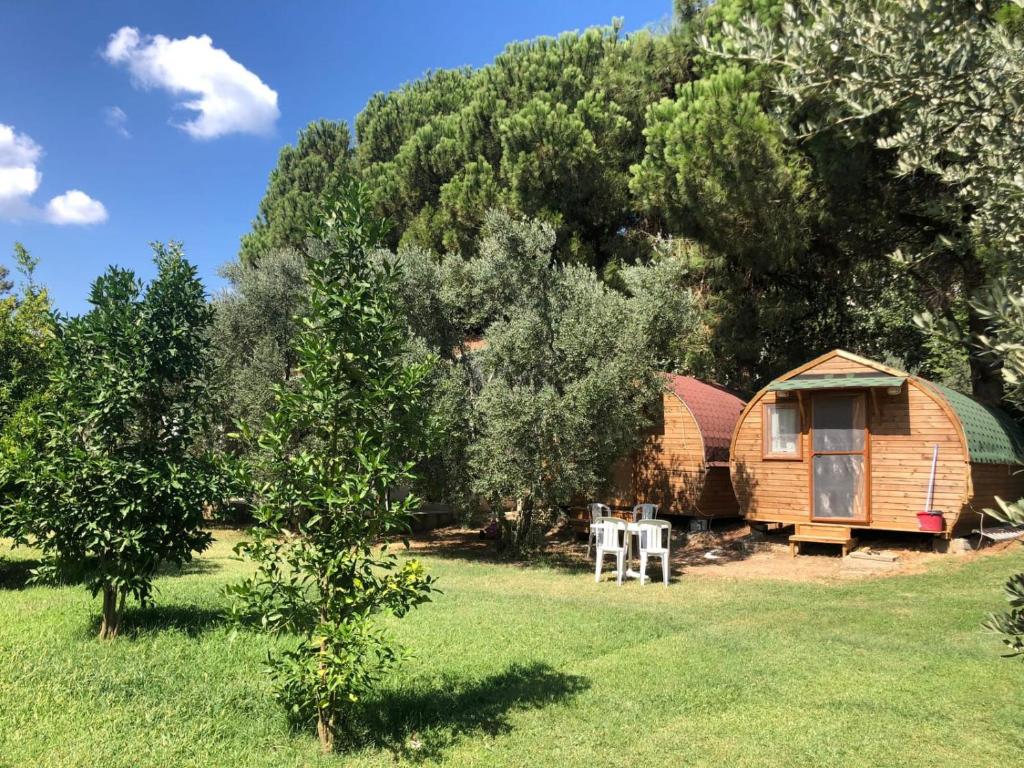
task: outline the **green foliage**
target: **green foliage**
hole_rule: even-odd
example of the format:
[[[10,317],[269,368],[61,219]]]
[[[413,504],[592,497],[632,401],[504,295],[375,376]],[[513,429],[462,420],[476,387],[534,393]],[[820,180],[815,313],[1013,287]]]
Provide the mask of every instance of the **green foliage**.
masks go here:
[[[675,248],[646,265],[634,265],[622,269],[618,276],[627,294],[633,298],[633,303],[645,309],[638,317],[646,321],[647,326],[644,330],[656,368],[661,371],[686,373],[711,380],[716,378],[716,366],[711,350],[711,326],[715,319],[708,306],[707,298],[694,283],[695,266],[703,259],[702,249],[694,243],[680,240],[674,243]]]
[[[1013,255],[1024,234],[1024,197],[1019,184],[1019,148],[1024,137],[1017,95],[1024,86],[1024,48],[1006,25],[993,22],[993,15],[1002,3],[895,3],[863,0],[854,3],[821,2],[787,5],[780,21],[771,25],[750,16],[724,28],[729,44],[704,39],[708,54],[756,68],[771,79],[776,109],[786,116],[794,140],[812,145],[843,143],[892,158],[893,193],[880,200],[895,209],[890,250],[920,285],[929,311],[954,328],[964,341],[987,331],[970,298],[989,281],[1020,263]],[[971,350],[970,359],[974,395],[995,404],[1001,397],[1001,379],[992,359]]]
[[[1024,286],[1019,281],[1003,280],[992,284],[976,300],[976,308],[988,324],[992,334],[974,339],[983,354],[989,354],[998,361],[1006,384],[1006,397],[1019,419],[1024,412]],[[1002,634],[1010,656],[1024,657],[1024,573],[1017,573],[1006,582],[1005,590],[1009,608],[1007,613],[991,616],[986,624],[987,628]],[[1024,500],[997,499],[1000,508],[987,511],[999,519],[1015,525],[1024,525]]]
[[[317,206],[322,196],[331,193],[353,169],[353,158],[348,127],[345,123],[322,120],[310,124],[300,132],[296,145],[283,147],[276,167],[271,174],[266,193],[260,203],[258,217],[253,223],[252,231],[243,237],[239,257],[241,263],[251,266],[259,264],[266,255],[276,250],[302,247],[308,230],[313,223]]]
[[[383,223],[369,215],[366,190],[349,183],[338,197],[327,196],[323,213],[305,252],[310,306],[296,344],[300,375],[293,387],[277,387],[275,406],[258,435],[252,468],[257,502],[251,540],[239,544],[238,551],[256,563],[256,574],[232,588],[240,612],[257,614],[266,630],[297,634],[295,645],[272,659],[271,668],[279,696],[299,722],[315,719],[322,746],[332,750],[336,734],[347,735],[353,705],[376,686],[382,673],[398,659],[397,650],[373,619],[381,611],[399,615],[429,599],[433,583],[416,561],[400,561],[381,541],[405,532],[416,500],[412,495],[396,498],[395,489],[409,483],[424,444],[423,386],[428,366],[409,361],[405,330],[398,317],[394,287],[398,279],[393,264],[370,257],[383,234]]]
[[[23,277],[23,286],[19,295],[4,295],[14,287],[6,277],[6,267],[0,274],[0,432],[25,400],[39,395],[46,386],[47,377],[59,353],[59,346],[56,342],[56,323],[48,292],[34,282],[35,261],[21,243],[15,243],[15,260]]]
[[[401,303],[410,332],[437,356],[428,407],[438,435],[425,466],[430,498],[443,499],[468,516],[483,496],[497,509],[511,501],[519,504],[521,528],[509,531],[512,547],[519,548],[533,541],[562,504],[599,489],[612,462],[630,449],[645,422],[644,403],[656,394],[653,371],[706,369],[709,365],[709,318],[705,298],[690,287],[691,265],[685,256],[698,254],[699,248],[622,269],[614,276],[622,291],[603,283],[591,267],[558,265],[556,236],[551,225],[492,210],[471,259],[452,253],[437,256],[415,247],[381,257],[402,266]]]
[[[229,282],[229,288],[214,298],[215,315],[211,333],[218,379],[218,412],[224,428],[232,428],[238,423],[254,426],[260,424],[272,407],[275,389],[283,382],[291,382],[296,374],[298,362],[296,340],[306,309],[308,291],[304,257],[293,248],[268,251],[260,260],[258,267],[240,260],[224,266],[220,272]]]
[[[209,534],[202,530],[204,507],[218,501],[215,462],[195,448],[208,429],[210,359],[207,336],[212,315],[194,267],[185,260],[178,244],[154,246],[158,275],[145,289],[131,272],[113,267],[94,282],[89,299],[93,309],[63,327],[65,362],[53,372],[48,407],[28,413],[20,426],[32,447],[10,468],[3,517],[20,541],[34,540],[45,556],[37,575],[43,579],[69,564],[82,573],[92,594],[104,593],[102,637],[116,636],[125,598],[129,594],[144,604],[151,600],[153,575],[162,563],[183,563],[209,544]]]
[[[497,505],[513,498],[519,511],[509,544],[522,549],[535,541],[534,525],[538,515],[550,514],[580,494],[593,494],[602,484],[612,463],[635,444],[659,388],[646,335],[646,315],[657,308],[635,303],[602,284],[593,271],[583,266],[559,266],[551,260],[556,237],[552,227],[495,213],[489,216],[475,269],[482,283],[481,294],[506,296],[501,313],[487,326],[479,359],[483,382],[474,405],[479,432],[469,450],[475,490]]]
[[[795,110],[803,118],[795,134],[808,142],[831,133],[855,145],[869,143],[894,157],[894,172],[904,178],[926,180],[915,189],[917,199],[895,254],[901,267],[941,297],[937,313],[922,312],[919,325],[935,330],[937,345],[960,344],[970,349],[973,393],[993,403],[1004,398],[1019,410],[1024,404],[1021,387],[1024,331],[1020,245],[1024,240],[1024,192],[1020,176],[1020,148],[1024,140],[1019,94],[1024,90],[1024,45],[1014,25],[1021,3],[977,2],[888,3],[877,0],[818,2],[787,6],[781,23],[771,28],[750,17],[740,23],[729,46],[704,43],[710,52],[727,59],[739,59],[770,72],[781,108]],[[989,626],[1005,635],[1012,654],[1024,652],[1024,577],[1016,576],[1007,584],[1011,613],[990,619]],[[1022,504],[1002,501],[996,516],[1024,524]]]
[[[663,99],[648,109],[644,160],[632,168],[632,188],[643,210],[668,224],[670,232],[693,236],[742,267],[767,262],[784,265],[807,248],[813,199],[805,162],[784,145],[782,129],[760,108],[758,88],[741,70],[732,67],[679,87],[676,99]]]
[[[471,252],[489,210],[498,206],[548,222],[556,229],[556,258],[587,263],[599,268],[616,259],[631,260],[642,245],[625,231],[636,221],[628,187],[628,167],[642,155],[644,113],[649,102],[671,93],[675,84],[688,79],[688,59],[680,38],[641,32],[626,38],[614,27],[512,44],[485,68],[436,72],[391,93],[374,95],[356,121],[358,172],[380,192],[380,210],[397,224],[389,244],[421,247],[438,252]]]

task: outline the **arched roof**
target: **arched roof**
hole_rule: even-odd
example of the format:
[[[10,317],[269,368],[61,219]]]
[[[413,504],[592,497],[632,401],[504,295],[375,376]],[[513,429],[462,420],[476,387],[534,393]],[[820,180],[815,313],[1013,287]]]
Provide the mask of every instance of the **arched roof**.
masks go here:
[[[692,414],[701,432],[704,444],[705,460],[708,464],[728,463],[730,444],[733,430],[745,404],[741,399],[719,387],[703,382],[693,377],[670,374],[665,374],[669,390],[679,398]]]
[[[1019,424],[1003,411],[983,404],[968,396],[942,385],[917,379],[935,388],[949,404],[960,421],[966,437],[970,461],[977,463],[1012,464],[1024,461],[1024,435]]]

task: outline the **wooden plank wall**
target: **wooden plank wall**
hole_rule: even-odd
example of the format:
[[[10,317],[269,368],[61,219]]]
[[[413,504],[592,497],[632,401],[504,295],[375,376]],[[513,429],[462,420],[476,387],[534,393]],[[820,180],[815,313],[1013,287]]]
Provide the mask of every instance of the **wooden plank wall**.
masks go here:
[[[632,507],[635,503],[650,502],[659,504],[663,514],[714,517],[737,517],[739,512],[728,478],[728,467],[712,468],[710,473],[711,483],[705,487],[704,454],[703,442],[696,422],[690,412],[674,394],[665,393],[656,422],[640,449],[632,457],[618,461],[612,469],[607,503],[614,507]]]
[[[739,516],[739,509],[736,497],[731,484],[729,468],[725,466],[714,466],[707,469],[702,493],[695,512],[696,516],[708,518],[734,518]]]
[[[998,496],[1006,501],[1014,501],[1024,497],[1024,467],[992,464],[973,464],[971,469],[973,488],[973,497],[954,528],[954,534],[962,536],[970,535],[971,531],[978,527],[980,517],[984,510],[998,508],[994,497]],[[994,519],[985,523],[996,525],[1001,524]]]
[[[702,494],[704,478],[704,451],[703,442],[698,426],[691,413],[673,393],[663,393],[662,419],[646,440],[642,449],[635,454],[633,465],[633,485],[638,502],[660,503],[663,514],[689,515]]]
[[[934,444],[940,445],[933,508],[944,510],[948,527],[955,524],[966,499],[970,466],[966,461],[956,426],[938,403],[911,380],[907,382],[899,396],[893,397],[882,391],[866,398],[868,425],[871,435],[871,524],[867,527],[890,530],[918,530],[916,513],[924,507]],[[762,403],[774,403],[775,393],[768,392],[750,408],[737,433],[732,447],[733,483],[742,513],[752,520],[793,523],[809,521],[810,404],[806,401],[802,431],[802,459],[798,461],[761,460]],[[806,372],[819,373],[869,372],[875,369],[835,356]]]

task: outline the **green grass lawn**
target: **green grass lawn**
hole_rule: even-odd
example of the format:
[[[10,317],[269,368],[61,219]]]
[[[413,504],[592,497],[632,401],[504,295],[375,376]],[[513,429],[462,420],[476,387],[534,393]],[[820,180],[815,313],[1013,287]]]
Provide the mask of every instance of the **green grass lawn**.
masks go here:
[[[0,552],[0,766],[380,766],[406,763],[496,766],[1008,766],[1018,764],[1024,747],[1024,664],[1001,659],[999,641],[978,628],[986,612],[1002,609],[1001,584],[1010,571],[1024,569],[1024,549],[963,563],[951,557],[919,575],[832,584],[758,582],[685,575],[671,586],[595,584],[586,573],[427,557],[445,593],[394,626],[394,632],[416,655],[392,676],[380,699],[367,704],[362,744],[345,754],[323,759],[313,735],[290,732],[285,715],[272,699],[261,664],[274,642],[224,622],[221,587],[245,571],[229,554],[235,535],[222,533],[211,552],[183,572],[159,578],[158,607],[126,617],[126,635],[107,645],[93,638],[98,604],[82,587],[23,587],[30,551]]]

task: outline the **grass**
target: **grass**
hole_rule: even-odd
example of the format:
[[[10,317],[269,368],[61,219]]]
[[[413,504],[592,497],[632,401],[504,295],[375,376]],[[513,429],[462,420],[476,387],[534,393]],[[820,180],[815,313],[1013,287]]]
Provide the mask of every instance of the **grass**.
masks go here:
[[[991,766],[1016,764],[1024,747],[1024,666],[999,658],[999,641],[978,628],[986,612],[1002,609],[1001,584],[1012,570],[1024,570],[1024,549],[967,562],[950,557],[919,575],[834,584],[759,582],[683,576],[673,587],[595,584],[588,574],[541,566],[530,568],[436,557],[426,558],[445,593],[392,627],[396,636],[415,652],[363,712],[361,742],[346,754],[321,758],[313,735],[290,732],[285,715],[273,701],[261,665],[275,641],[225,623],[221,588],[246,570],[229,556],[236,535],[221,531],[212,550],[192,567],[159,578],[158,607],[126,617],[126,635],[107,645],[94,639],[98,603],[81,587],[24,587],[32,552],[0,553],[0,766],[380,766],[396,764],[510,766]]]

